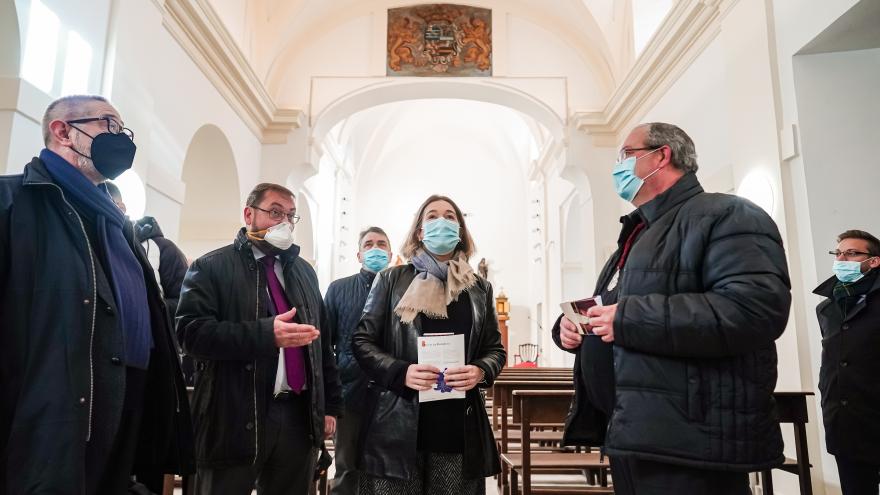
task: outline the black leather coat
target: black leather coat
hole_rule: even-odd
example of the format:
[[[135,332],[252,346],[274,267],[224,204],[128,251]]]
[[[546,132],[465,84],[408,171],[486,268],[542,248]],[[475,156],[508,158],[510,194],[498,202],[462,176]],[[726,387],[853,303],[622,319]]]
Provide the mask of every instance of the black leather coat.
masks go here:
[[[195,430],[196,460],[200,466],[215,467],[253,463],[265,441],[265,417],[273,392],[279,352],[274,335],[274,317],[268,315],[269,298],[264,273],[254,257],[250,242],[242,229],[232,244],[207,254],[193,262],[184,280],[176,318],[178,335],[182,348],[196,360],[196,377],[192,405]],[[322,330],[322,336],[307,346],[307,379],[311,418],[311,440],[316,448],[323,443],[324,415],[338,416],[341,411],[341,390],[329,338],[323,334],[323,306],[314,269],[298,255],[298,247],[294,246],[279,257],[282,264],[286,293],[293,307],[298,309],[294,319],[299,323],[311,324]]]
[[[783,444],[773,396],[777,375],[776,341],[786,327],[791,301],[790,284],[782,241],[774,221],[758,206],[737,196],[705,193],[694,174],[686,174],[669,189],[638,209],[647,226],[631,250],[619,280],[619,297],[614,323],[615,402],[606,437],[606,450],[610,456],[625,456],[708,469],[739,471],[755,471],[781,464]]]
[[[819,380],[827,449],[829,453],[848,457],[865,463],[880,464],[880,452],[876,449],[880,441],[880,275],[874,275],[874,283],[864,296],[858,298],[855,305],[844,314],[832,296],[833,287],[837,279],[833,277],[818,287],[814,292],[827,298],[817,306],[817,313],[822,334],[822,359]]]
[[[371,380],[362,430],[364,434],[359,446],[360,456],[359,468],[373,476],[411,479],[416,475],[419,407],[418,396],[401,384],[399,378],[409,365],[417,362],[417,338],[420,334],[420,314],[412,324],[403,324],[393,310],[417,274],[411,264],[384,270],[378,274],[366,303],[363,316],[354,334],[352,346],[358,363]],[[501,343],[491,285],[479,276],[477,284],[468,290],[473,312],[473,324],[466,353],[466,363],[480,367],[485,373],[484,387],[490,387],[506,362],[506,352]],[[475,388],[468,391],[464,435],[463,472],[466,479],[476,479],[494,475],[500,471],[498,454],[481,393]]]

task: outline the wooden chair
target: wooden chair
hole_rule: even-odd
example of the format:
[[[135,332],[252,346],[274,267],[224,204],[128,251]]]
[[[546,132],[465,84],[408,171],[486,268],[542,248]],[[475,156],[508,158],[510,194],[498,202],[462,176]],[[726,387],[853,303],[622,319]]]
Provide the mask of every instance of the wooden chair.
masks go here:
[[[532,365],[532,367],[537,367],[538,358],[540,357],[540,349],[538,345],[529,343],[519,345],[519,354],[514,354],[514,367],[524,365],[528,363]],[[517,363],[517,359],[519,359],[519,363]]]
[[[812,495],[812,491],[809,456],[807,443],[806,426],[808,419],[807,403],[806,398],[815,394],[814,392],[775,392],[774,397],[776,401],[778,414],[780,423],[793,423],[795,438],[796,459],[786,458],[784,464],[777,469],[796,474],[798,478],[801,495]],[[761,471],[761,481],[764,495],[773,495],[772,470]]]

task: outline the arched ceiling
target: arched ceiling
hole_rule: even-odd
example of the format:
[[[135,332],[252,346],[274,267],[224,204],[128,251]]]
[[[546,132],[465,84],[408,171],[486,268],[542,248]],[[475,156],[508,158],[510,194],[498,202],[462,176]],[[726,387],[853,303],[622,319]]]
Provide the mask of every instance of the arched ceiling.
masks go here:
[[[434,159],[445,157],[451,160],[460,159],[468,153],[478,153],[484,156],[492,156],[495,162],[510,165],[510,172],[525,177],[529,166],[538,156],[550,137],[545,129],[530,117],[504,106],[481,102],[451,99],[427,99],[383,104],[355,113],[335,126],[328,137],[334,142],[345,162],[343,166],[351,172],[356,182],[365,174],[377,173],[377,168],[390,161],[399,160],[401,156],[418,156],[418,150]]]
[[[259,0],[209,0],[226,24],[241,24],[230,29],[241,33],[239,41],[252,66],[271,92],[289,62],[307,45],[307,41],[330,29],[354,18],[390,8],[427,3],[423,0]],[[555,33],[579,53],[587,65],[592,66],[600,76],[612,83],[620,78],[625,67],[632,59],[631,48],[621,34],[627,29],[622,21],[632,0],[473,0],[448,3],[460,3],[493,9],[523,17]]]

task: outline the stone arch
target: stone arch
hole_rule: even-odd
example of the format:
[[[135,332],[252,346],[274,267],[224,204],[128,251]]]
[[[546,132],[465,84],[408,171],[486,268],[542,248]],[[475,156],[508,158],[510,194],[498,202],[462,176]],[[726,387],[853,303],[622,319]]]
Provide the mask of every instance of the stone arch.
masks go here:
[[[15,2],[9,1],[0,3],[0,46],[4,47],[0,54],[0,77],[19,77],[21,53],[21,35]]]
[[[181,209],[180,232],[180,247],[188,256],[195,258],[213,249],[229,243],[242,223],[242,208],[237,168],[232,148],[228,139],[219,128],[211,124],[206,124],[197,130],[189,144],[183,166],[182,179],[186,186],[185,198]]]
[[[301,217],[295,228],[295,243],[300,246],[300,257],[314,266],[316,260],[315,239],[315,218],[312,211],[312,201],[308,194],[305,190],[300,190],[296,196],[296,202],[297,214]]]

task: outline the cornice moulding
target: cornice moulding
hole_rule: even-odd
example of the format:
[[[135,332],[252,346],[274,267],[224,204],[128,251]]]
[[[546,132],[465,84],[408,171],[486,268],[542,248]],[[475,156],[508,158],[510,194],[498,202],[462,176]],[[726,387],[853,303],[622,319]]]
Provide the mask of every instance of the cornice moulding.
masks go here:
[[[163,24],[248,127],[263,144],[285,144],[289,132],[302,126],[303,110],[278,108],[266,90],[262,82],[256,74],[216,13],[206,0],[165,0],[162,10]]]
[[[720,31],[722,19],[738,0],[682,0],[675,5],[639,58],[635,62],[627,76],[614,92],[602,111],[574,112],[573,119],[576,129],[592,135],[597,146],[616,146],[618,135],[628,123],[644,114],[689,67],[689,62],[701,53],[708,43]]]

